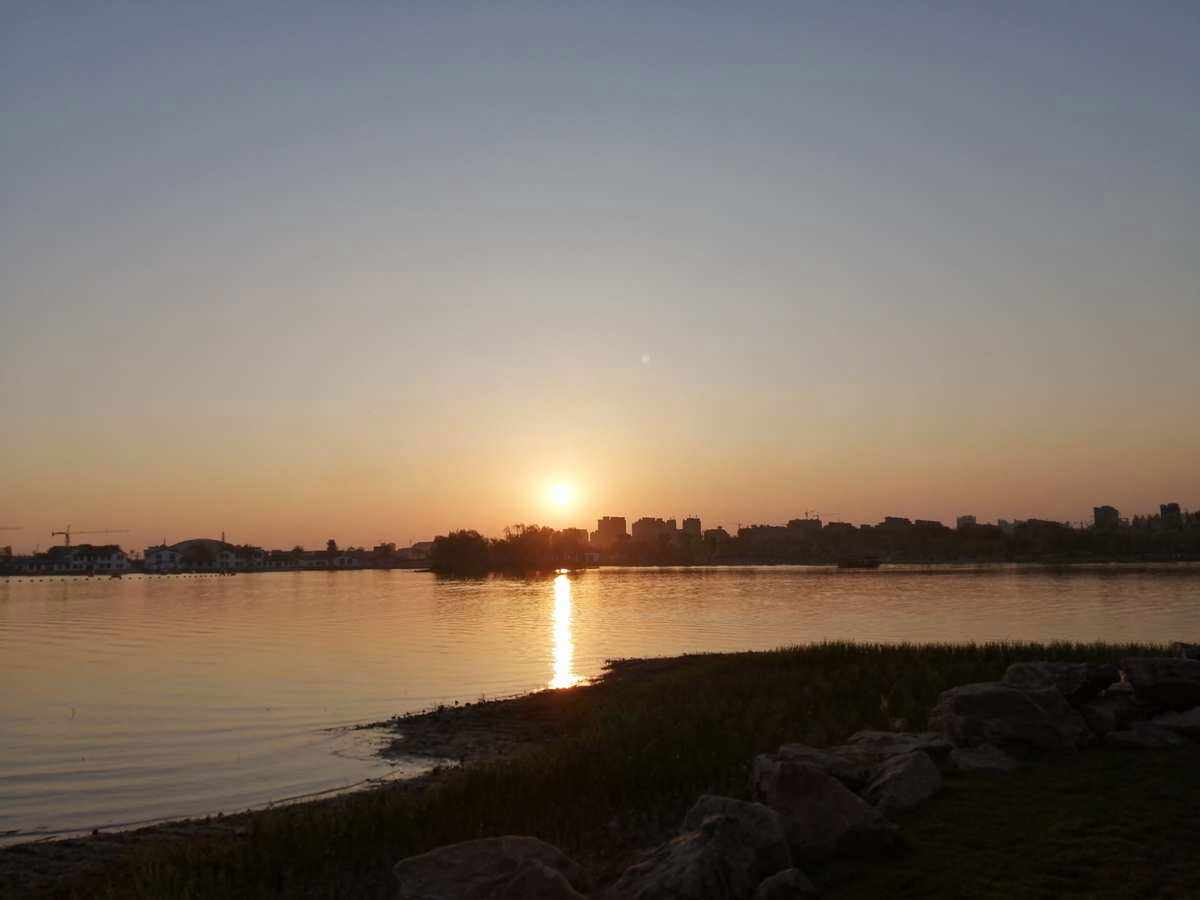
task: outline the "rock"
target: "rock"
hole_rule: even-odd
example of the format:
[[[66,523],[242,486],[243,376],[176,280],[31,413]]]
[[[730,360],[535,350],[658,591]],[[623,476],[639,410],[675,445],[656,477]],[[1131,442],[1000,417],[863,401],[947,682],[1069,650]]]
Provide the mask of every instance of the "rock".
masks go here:
[[[1003,677],[1003,682],[1023,690],[1057,688],[1072,705],[1078,705],[1096,696],[1120,677],[1119,668],[1114,664],[1044,662],[1020,662],[1010,665]]]
[[[838,755],[868,763],[873,768],[893,757],[921,750],[941,767],[948,765],[949,756],[953,746],[946,738],[936,732],[904,733],[865,730],[857,732],[849,738],[845,744],[831,749]]]
[[[1200,660],[1200,644],[1177,642],[1172,645],[1172,651],[1176,657],[1195,660]]]
[[[603,896],[618,900],[750,900],[758,884],[771,873],[762,872],[751,832],[745,824],[732,816],[712,815],[703,820],[699,829],[684,834],[654,849],[645,860],[627,869]]]
[[[963,685],[943,692],[930,715],[930,724],[956,745],[971,746],[986,743],[1001,745],[1021,745],[1045,750],[1070,751],[1090,739],[1090,731],[1080,714],[1072,708],[1056,688],[1023,690],[998,682]]]
[[[928,755],[919,749],[908,753],[892,757],[880,765],[873,780],[863,793],[864,798],[875,805],[878,810],[886,816],[914,809],[942,789],[943,783],[941,772]]]
[[[1181,710],[1200,705],[1200,660],[1180,658],[1128,658],[1121,661],[1121,667],[1137,698],[1144,703],[1161,708]]]
[[[834,778],[815,766],[776,755],[760,755],[755,758],[752,770],[752,784],[754,797],[783,816],[786,837],[794,859],[798,861],[820,860],[835,854],[862,855],[892,846],[897,829],[876,810]]]
[[[779,813],[760,803],[752,803],[722,796],[705,795],[700,797],[686,815],[683,824],[683,832],[698,831],[705,820],[712,815],[726,815],[740,822],[745,831],[745,841],[755,852],[755,869],[760,877],[765,877],[791,866],[791,855],[785,838],[784,823]]]
[[[777,756],[815,767],[844,783],[853,790],[859,790],[871,780],[871,770],[878,760],[866,759],[856,750],[852,759],[835,752],[811,747],[802,744],[794,743],[782,745],[777,752]]]
[[[1113,731],[1123,729],[1133,722],[1147,717],[1147,712],[1137,701],[1131,690],[1111,690],[1081,705],[1079,711],[1093,733],[1101,737]]]
[[[574,894],[553,893],[555,879],[541,869],[560,874],[569,888],[576,892],[585,890],[587,885],[582,869],[554,847],[533,837],[521,836],[507,836],[470,841],[446,846],[402,860],[392,870],[399,883],[398,900],[497,900],[525,896],[544,898],[571,898]],[[529,895],[512,894],[510,888],[531,890]],[[535,893],[535,889],[544,889],[542,894]]]
[[[563,873],[535,860],[526,860],[511,879],[494,896],[496,900],[586,900],[585,896],[574,889]]]
[[[1173,731],[1142,722],[1134,724],[1130,729],[1112,732],[1105,736],[1105,742],[1112,746],[1133,749],[1144,749],[1148,750],[1171,749],[1187,745],[1188,741]]]
[[[790,900],[794,898],[813,897],[819,894],[817,889],[803,872],[796,868],[788,868],[763,881],[758,887],[753,896],[753,900]]]
[[[1099,702],[1093,701],[1080,707],[1080,712],[1091,731],[1098,737],[1102,737],[1111,732],[1118,730],[1121,726],[1118,721],[1116,708],[1112,702]]]
[[[1184,712],[1172,712],[1159,715],[1150,720],[1149,724],[1159,728],[1163,728],[1184,736],[1192,738],[1200,738],[1200,706]]]
[[[954,749],[951,754],[951,762],[956,770],[963,773],[1006,774],[1016,770],[1021,765],[1016,760],[994,745],[984,744],[976,747]]]

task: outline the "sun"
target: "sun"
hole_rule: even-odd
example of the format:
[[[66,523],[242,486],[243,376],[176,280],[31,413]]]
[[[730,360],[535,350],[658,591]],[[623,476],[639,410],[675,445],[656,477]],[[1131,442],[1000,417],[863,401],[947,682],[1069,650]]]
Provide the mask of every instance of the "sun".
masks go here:
[[[554,484],[550,489],[549,495],[551,500],[554,505],[560,508],[564,508],[570,504],[574,497],[575,492],[572,486],[564,482],[560,482]]]

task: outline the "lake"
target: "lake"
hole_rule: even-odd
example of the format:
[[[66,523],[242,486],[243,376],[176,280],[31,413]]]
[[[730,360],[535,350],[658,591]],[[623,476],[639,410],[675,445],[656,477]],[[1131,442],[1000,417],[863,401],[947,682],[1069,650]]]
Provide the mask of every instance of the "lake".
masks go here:
[[[599,673],[606,658],[771,648],[830,639],[873,641],[1095,640],[1144,641],[1200,640],[1200,567],[1183,565],[1051,570],[1025,566],[951,567],[885,567],[870,572],[818,567],[659,569],[605,568],[531,579],[454,580],[414,571],[306,572],[216,576],[128,576],[120,580],[69,578],[0,578],[0,839],[9,841],[164,818],[229,812],[423,770],[421,760],[384,761],[376,753],[382,734],[347,727],[435,705],[573,684]]]

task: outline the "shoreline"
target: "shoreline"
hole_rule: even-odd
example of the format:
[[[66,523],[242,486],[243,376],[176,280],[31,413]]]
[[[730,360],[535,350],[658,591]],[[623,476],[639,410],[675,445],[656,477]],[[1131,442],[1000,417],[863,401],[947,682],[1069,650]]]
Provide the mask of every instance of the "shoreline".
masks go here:
[[[0,897],[52,895],[58,882],[87,879],[136,853],[177,846],[182,842],[245,838],[255,823],[281,810],[337,810],[366,795],[416,795],[435,787],[449,773],[464,766],[498,762],[550,743],[557,735],[553,727],[557,698],[601,686],[611,680],[661,672],[682,658],[612,660],[598,678],[564,689],[542,689],[512,696],[444,705],[349,727],[353,730],[390,732],[389,742],[377,752],[383,758],[402,756],[427,760],[433,765],[426,773],[273,801],[263,806],[226,814],[156,820],[91,830],[81,829],[57,833],[0,846]],[[15,886],[20,894],[8,893]]]
[[[998,678],[1014,660],[1045,659],[1104,661],[1123,656],[1167,653],[1165,645],[971,643],[918,645],[829,643],[802,648],[611,661],[596,680],[579,686],[436,708],[356,727],[391,730],[393,742],[381,752],[453,761],[416,777],[345,793],[232,815],[165,822],[134,830],[20,844],[0,849],[0,896],[91,897],[218,896],[232,891],[255,897],[294,896],[392,897],[395,889],[390,867],[402,858],[453,842],[496,834],[532,834],[563,848],[598,884],[609,883],[650,847],[671,836],[698,793],[745,795],[748,759],[789,741],[831,747],[862,728],[923,731],[930,702],[949,686]],[[1190,794],[1181,779],[1197,780],[1198,747],[1168,758],[1102,749],[1086,751],[1086,764],[1071,759],[1003,784],[962,776],[928,820],[915,817],[897,820],[927,845],[910,848],[918,876],[936,880],[946,854],[990,853],[980,831],[955,845],[957,832],[989,817],[989,804],[1007,803],[1012,829],[1003,845],[1005,865],[1048,851],[1026,834],[1029,822],[1059,816],[1072,823],[1082,814],[1108,822],[1110,808],[1095,797],[1127,789],[1132,778],[1146,809],[1126,799],[1122,814],[1170,831],[1164,841],[1188,841],[1190,830],[1161,817],[1163,790],[1183,790],[1186,802],[1172,815],[1190,815],[1200,788]],[[890,876],[888,869],[856,867],[815,870],[833,897],[861,897],[855,885]],[[1102,859],[1111,848],[1103,830],[1093,854]],[[1082,848],[1097,835],[1071,824]],[[939,825],[942,814],[953,816],[955,828]],[[1028,785],[1014,795],[1008,784]],[[1179,877],[1200,877],[1188,867]]]
[[[415,794],[430,789],[450,770],[463,765],[496,761],[535,747],[553,738],[545,729],[546,713],[540,700],[556,691],[546,689],[513,696],[431,708],[374,722],[349,726],[351,730],[391,732],[389,743],[377,752],[383,758],[402,756],[427,760],[433,767],[427,772],[409,777],[378,780],[269,802],[265,805],[233,813],[181,818],[168,818],[92,830],[80,829],[50,834],[0,846],[0,897],[34,895],[52,889],[58,880],[85,878],[93,871],[119,863],[122,858],[150,847],[176,845],[180,842],[245,837],[253,823],[277,811],[302,808],[335,810],[366,794]],[[15,885],[21,894],[7,893]],[[567,690],[591,686],[592,681]]]
[[[1168,560],[1152,559],[1036,560],[895,561],[882,563],[877,567],[841,567],[835,562],[729,561],[710,563],[655,564],[649,563],[609,563],[569,569],[571,573],[607,569],[686,570],[705,570],[767,568],[813,569],[849,576],[868,574],[951,574],[958,572],[1047,571],[1083,572],[1093,571],[1114,574],[1163,573],[1200,574],[1200,558]],[[439,572],[425,565],[388,568],[320,569],[310,568],[288,569],[175,572],[169,573],[130,571],[118,575],[77,572],[17,573],[0,573],[0,580],[39,582],[67,579],[92,580],[98,581],[223,578],[238,575],[305,574],[338,574],[399,571],[434,574],[446,578],[529,577],[550,575],[562,570],[492,570],[476,573]]]

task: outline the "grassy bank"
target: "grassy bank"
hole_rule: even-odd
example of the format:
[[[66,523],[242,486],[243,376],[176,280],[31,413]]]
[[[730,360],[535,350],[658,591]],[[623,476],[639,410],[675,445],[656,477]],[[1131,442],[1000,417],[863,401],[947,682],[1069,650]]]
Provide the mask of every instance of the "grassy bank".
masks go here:
[[[1162,647],[1100,645],[1030,644],[886,646],[838,644],[775,651],[617,663],[598,684],[487,705],[482,715],[525,722],[530,739],[516,755],[442,771],[425,790],[377,790],[325,803],[259,812],[228,831],[205,837],[144,842],[104,869],[51,892],[58,897],[391,897],[390,866],[398,859],[442,844],[504,833],[535,834],[583,862],[599,882],[615,877],[639,850],[673,832],[687,807],[703,791],[746,796],[750,757],[791,740],[824,746],[863,728],[890,728],[899,720],[918,731],[941,690],[958,684],[998,678],[1010,663],[1022,659],[1113,660],[1121,656],[1162,653]],[[897,861],[815,873],[838,892],[853,896],[956,894],[997,895],[1006,878],[1023,877],[1016,895],[1061,895],[1067,882],[1079,883],[1084,896],[1129,896],[1157,891],[1195,894],[1200,863],[1155,864],[1155,853],[1180,851],[1195,859],[1200,772],[1196,753],[1134,756],[1099,750],[998,783],[985,778],[954,779],[942,796],[904,822],[914,848]]]

